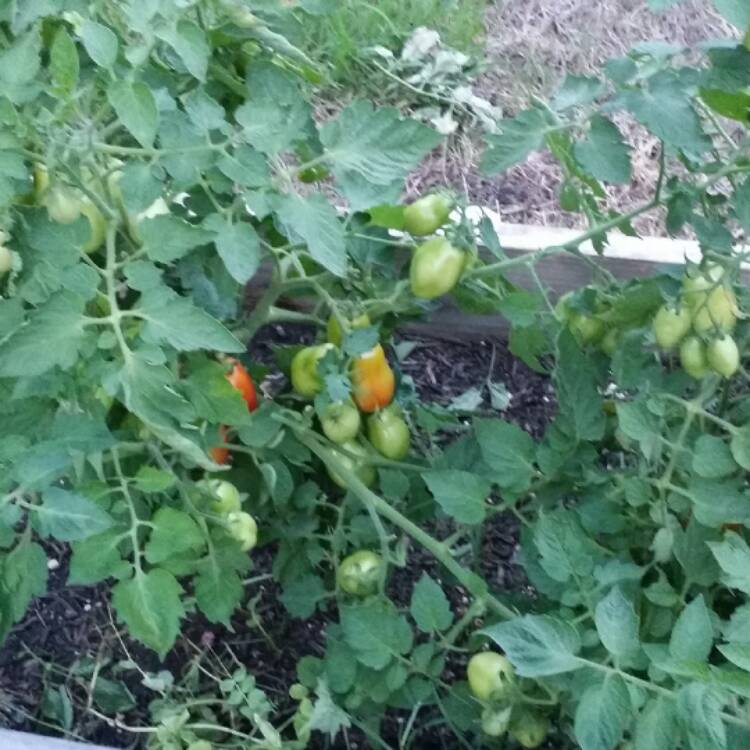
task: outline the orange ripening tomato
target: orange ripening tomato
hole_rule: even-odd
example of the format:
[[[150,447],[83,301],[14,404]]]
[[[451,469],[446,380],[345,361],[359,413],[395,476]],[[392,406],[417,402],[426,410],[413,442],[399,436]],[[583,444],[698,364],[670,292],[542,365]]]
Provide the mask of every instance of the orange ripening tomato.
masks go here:
[[[352,368],[353,393],[356,403],[363,412],[371,413],[390,404],[394,396],[395,384],[395,376],[387,361],[383,347],[378,344],[370,351],[355,359]]]
[[[246,403],[249,411],[254,411],[258,405],[256,390],[251,376],[247,370],[242,364],[235,360],[231,360],[232,370],[225,376],[232,386],[241,393],[242,397]]]
[[[226,464],[229,460],[229,448],[219,446],[210,449],[210,456],[214,462],[221,465]],[[219,434],[223,443],[227,443],[228,433],[228,428],[224,425],[219,425]]]

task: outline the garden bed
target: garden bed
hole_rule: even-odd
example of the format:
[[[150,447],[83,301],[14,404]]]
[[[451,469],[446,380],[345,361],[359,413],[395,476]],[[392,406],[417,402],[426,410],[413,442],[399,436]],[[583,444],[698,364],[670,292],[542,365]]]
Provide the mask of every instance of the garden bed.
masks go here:
[[[125,686],[133,698],[133,706],[107,714],[96,702],[91,708],[102,717],[77,704],[68,736],[117,748],[145,747],[145,735],[118,728],[117,723],[135,729],[151,726],[148,705],[157,695],[142,685],[139,671],[116,666],[129,659],[151,674],[165,668],[177,677],[199,649],[211,650],[226,660],[230,652],[258,677],[259,685],[282,706],[290,701],[283,688],[296,681],[296,663],[303,655],[321,653],[327,616],[323,612],[308,620],[293,619],[282,606],[278,587],[269,579],[247,585],[247,594],[265,631],[258,630],[248,609],[240,610],[234,619],[235,632],[210,624],[200,615],[190,616],[184,623],[183,636],[163,663],[152,653],[117,630],[108,603],[108,586],[66,587],[69,557],[63,544],[46,547],[51,563],[49,592],[35,601],[24,620],[14,628],[0,653],[0,727],[44,734],[54,732],[54,720],[43,715],[45,705],[50,709],[50,689],[45,700],[45,685],[67,685],[74,699],[81,699],[82,690],[73,688],[73,674],[83,660],[97,660],[102,666],[99,677],[107,687],[100,700],[111,705],[128,704]],[[402,364],[403,374],[413,379],[419,397],[423,402],[445,405],[485,379],[504,384],[511,398],[503,416],[538,438],[556,408],[549,379],[528,369],[510,354],[500,340],[475,341],[467,344],[428,338],[408,339],[416,345]],[[505,513],[486,526],[481,561],[483,576],[498,592],[527,591],[524,574],[514,560],[519,522]],[[408,568],[394,572],[387,591],[395,602],[407,603],[414,585],[424,570],[440,580],[440,566],[427,552],[411,547]],[[260,331],[248,350],[255,361],[272,363],[274,345],[297,343],[311,339],[308,328],[272,325]],[[258,549],[253,555],[252,578],[268,576],[273,558],[272,549]],[[413,747],[454,747],[455,740],[446,730],[415,739]],[[465,611],[468,599],[462,587],[451,586],[447,588],[457,617]],[[458,657],[447,667],[444,680],[462,679],[464,658]],[[367,747],[355,730],[348,741],[341,735],[331,748]],[[396,712],[383,736],[392,742],[401,724]]]

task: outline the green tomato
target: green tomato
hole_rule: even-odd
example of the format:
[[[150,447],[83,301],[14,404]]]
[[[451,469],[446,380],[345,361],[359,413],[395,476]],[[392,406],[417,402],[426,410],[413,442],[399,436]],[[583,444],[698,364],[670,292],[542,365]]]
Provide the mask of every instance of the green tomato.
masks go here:
[[[367,421],[368,437],[371,443],[379,453],[385,457],[395,461],[400,461],[408,455],[410,447],[410,430],[403,418],[393,408],[387,408],[369,417]]]
[[[342,444],[352,440],[358,435],[361,425],[361,418],[358,410],[351,401],[330,403],[323,409],[320,419],[322,429],[327,438],[336,444]]]
[[[226,526],[230,536],[239,542],[242,550],[247,551],[251,550],[257,543],[257,524],[254,518],[248,513],[241,511],[229,513],[226,518]]]
[[[501,709],[489,706],[486,706],[482,712],[481,721],[482,730],[485,735],[492,737],[499,737],[504,735],[508,730],[512,712],[512,706],[508,706]]]
[[[716,372],[726,378],[732,377],[737,371],[740,365],[740,354],[735,340],[729,334],[722,337],[712,340],[708,345],[706,349],[707,360],[710,367]]]
[[[657,345],[665,350],[672,349],[686,336],[690,329],[692,320],[691,310],[686,304],[677,309],[664,305],[657,311],[652,326]]]
[[[11,252],[8,248],[1,244],[0,245],[0,276],[3,276],[11,270],[13,266],[13,257]]]
[[[332,314],[328,320],[326,328],[327,340],[339,348],[343,341],[343,333],[337,317]],[[351,330],[355,330],[370,327],[371,321],[367,313],[363,313],[350,321],[349,325]]]
[[[354,441],[350,441],[345,443],[341,444],[341,448],[352,454],[361,457],[363,460],[351,458],[347,455],[337,452],[336,456],[341,463],[349,470],[355,473],[360,480],[364,485],[369,487],[375,482],[376,476],[376,471],[374,467],[366,461],[369,455],[367,451],[361,444]],[[334,483],[343,488],[347,487],[346,481],[334,471],[328,468],[328,472],[330,477]]]
[[[412,293],[418,298],[429,299],[434,299],[451,291],[457,284],[465,267],[468,256],[465,252],[455,247],[446,239],[442,237],[435,237],[419,246],[413,253],[410,268],[410,281]]]
[[[513,691],[515,683],[515,673],[511,662],[505,657],[494,652],[490,651],[473,654],[467,665],[467,677],[470,689],[473,695],[480,700],[497,702],[507,700]]]
[[[549,720],[544,716],[540,714],[525,711],[518,716],[513,722],[510,733],[522,748],[531,749],[538,748],[544,741],[547,735],[549,728]]]
[[[90,254],[98,250],[102,245],[105,239],[107,226],[106,220],[97,206],[87,199],[81,200],[80,211],[88,220],[90,232],[88,241],[82,247],[83,252]]]
[[[216,514],[225,515],[241,511],[241,499],[240,494],[235,485],[225,480],[213,479],[208,479],[201,483],[215,500],[212,504],[212,509]]]
[[[449,196],[442,194],[431,194],[417,200],[404,208],[404,227],[406,231],[415,236],[425,236],[433,233],[447,222],[454,204],[453,200]]]
[[[359,597],[365,597],[377,592],[384,570],[384,566],[382,558],[374,552],[367,550],[359,550],[346,557],[340,564],[336,573],[336,580],[338,588],[351,595]]]
[[[45,203],[49,217],[52,221],[62,224],[70,224],[76,221],[81,214],[81,209],[82,201],[74,189],[58,184],[50,188],[46,196]]]
[[[698,333],[705,333],[716,330],[727,332],[731,331],[736,323],[737,301],[733,291],[727,287],[719,286],[712,290],[696,308],[693,320],[693,328]]]
[[[607,355],[611,357],[615,354],[619,346],[621,336],[621,332],[616,328],[610,328],[601,340],[600,345],[601,350]]]
[[[573,292],[567,292],[559,298],[555,305],[554,312],[555,318],[562,324],[567,324],[569,321],[573,312],[570,307],[570,303],[573,296]]]
[[[684,274],[682,285],[682,300],[689,307],[694,310],[703,303],[707,295],[708,290],[716,287],[717,283],[721,281],[724,275],[724,269],[720,266],[716,264],[710,264],[693,275]]]
[[[294,356],[291,366],[291,380],[293,388],[298,394],[307,398],[311,398],[318,394],[323,388],[323,381],[318,372],[318,364],[327,352],[335,348],[332,344],[328,343],[304,348]]]
[[[595,344],[601,340],[605,332],[605,325],[602,319],[573,311],[570,316],[569,323],[570,331],[581,345]]]
[[[686,373],[695,379],[701,380],[708,372],[708,363],[705,344],[697,337],[693,335],[683,340],[679,351],[681,364]]]
[[[318,182],[327,178],[330,174],[329,170],[324,165],[314,165],[299,171],[297,175],[301,182],[309,184]]]

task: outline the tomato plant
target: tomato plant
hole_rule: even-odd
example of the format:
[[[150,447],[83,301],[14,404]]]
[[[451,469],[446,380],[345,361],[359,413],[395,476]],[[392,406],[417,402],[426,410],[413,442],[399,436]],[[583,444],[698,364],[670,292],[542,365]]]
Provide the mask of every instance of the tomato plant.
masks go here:
[[[232,0],[100,3],[31,0],[0,3],[0,635],[5,640],[48,586],[51,554],[64,563],[68,584],[106,590],[121,639],[151,650],[158,672],[136,678],[158,692],[152,726],[132,727],[155,748],[318,747],[351,730],[360,746],[416,747],[434,728],[447,746],[542,746],[547,736],[560,747],[704,750],[743,750],[749,746],[748,691],[750,415],[744,359],[750,337],[746,284],[750,148],[746,138],[750,51],[735,39],[683,47],[643,44],[608,65],[601,76],[569,76],[549,104],[540,101],[487,129],[481,169],[496,175],[543,148],[560,164],[562,205],[581,212],[587,226],[560,244],[512,254],[487,218],[438,192],[401,205],[406,178],[443,140],[433,127],[357,98],[321,121],[314,103],[325,71],[296,46],[310,13],[326,13],[327,3],[248,3]],[[507,318],[510,354],[548,378],[550,420],[531,427],[483,371],[469,393],[441,404],[421,400],[402,323],[429,316],[448,293],[461,311]],[[164,677],[196,626],[265,643],[268,612],[308,621],[314,632],[287,686],[235,658],[209,678],[200,668]],[[647,214],[667,232],[695,235],[700,259],[622,280],[602,260],[612,231],[634,234]],[[620,212],[614,186],[632,181],[632,149],[621,122],[638,123],[654,145],[656,175],[649,198]],[[511,592],[484,558],[499,526],[523,529],[512,541],[528,585]],[[103,715],[84,659],[76,668],[45,668],[45,677],[84,687],[82,726]],[[555,301],[544,270],[551,259],[584,270],[589,283]],[[731,23],[750,23],[737,3],[716,3]],[[260,329],[271,341],[266,362],[254,360]],[[39,715],[62,703],[61,691],[48,691]],[[207,635],[192,666],[214,657]],[[108,725],[128,727],[114,707]]]

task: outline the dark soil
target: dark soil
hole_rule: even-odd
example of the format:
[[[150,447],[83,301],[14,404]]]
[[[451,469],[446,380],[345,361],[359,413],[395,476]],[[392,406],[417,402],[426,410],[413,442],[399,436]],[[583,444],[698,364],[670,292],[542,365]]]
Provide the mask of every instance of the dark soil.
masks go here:
[[[281,709],[290,703],[285,691],[296,679],[296,664],[301,655],[322,655],[326,618],[322,613],[306,621],[290,618],[278,600],[279,590],[270,579],[247,586],[253,605],[236,615],[234,632],[207,623],[199,614],[190,615],[183,623],[183,637],[162,665],[153,653],[117,634],[108,605],[108,587],[65,587],[68,557],[65,547],[49,545],[47,551],[53,566],[48,593],[34,602],[24,620],[15,627],[0,651],[0,726],[40,733],[55,732],[42,710],[45,684],[74,684],[68,673],[83,656],[99,660],[103,665],[102,674],[126,683],[135,698],[135,707],[116,716],[125,726],[149,726],[148,704],[158,695],[144,687],[136,670],[108,672],[108,667],[130,658],[148,673],[166,669],[179,676],[199,649],[227,654],[228,647]],[[503,383],[512,397],[503,416],[538,437],[555,408],[549,381],[518,363],[500,342],[449,343],[433,340],[421,340],[401,365],[402,373],[411,377],[422,401],[447,405],[457,396],[489,379]],[[526,587],[524,575],[514,561],[518,526],[512,517],[498,515],[484,530],[482,571],[491,586],[499,591],[520,591]],[[470,602],[464,590],[443,579],[442,570],[429,554],[412,546],[408,567],[394,572],[389,583],[389,593],[396,602],[408,602],[414,583],[425,570],[445,585],[457,616],[463,613]],[[143,748],[146,735],[129,732],[77,709],[71,732],[80,739],[123,748]],[[254,361],[272,362],[274,344],[309,341],[308,331],[291,327],[269,326],[256,336],[250,348]],[[414,742],[412,747],[456,747],[456,739],[433,732]],[[274,551],[266,549],[255,552],[253,577],[270,571]],[[351,732],[347,742],[335,743],[332,747],[367,748],[367,740]],[[395,717],[383,727],[386,741],[393,741],[403,719]],[[449,681],[464,668],[462,662],[448,663],[444,678]],[[272,379],[265,386],[275,392],[281,383]],[[70,690],[80,701],[84,694],[78,689]],[[265,632],[254,624],[256,616]]]

